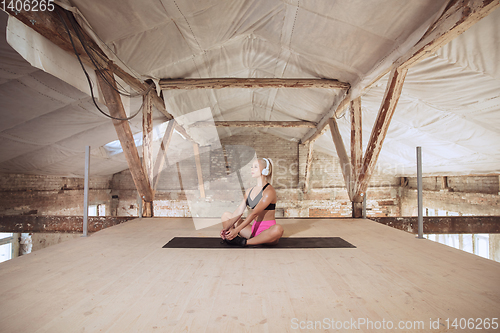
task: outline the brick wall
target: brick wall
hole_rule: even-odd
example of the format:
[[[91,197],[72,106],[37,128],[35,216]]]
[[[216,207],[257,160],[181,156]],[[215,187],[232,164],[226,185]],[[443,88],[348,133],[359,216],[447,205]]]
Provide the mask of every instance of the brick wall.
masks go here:
[[[195,162],[189,156],[190,152],[186,152],[186,159],[166,167],[161,174],[154,204],[155,216],[165,216],[188,217],[201,211],[199,216],[218,217],[226,210],[234,211],[242,198],[242,190],[254,186],[255,180],[250,177],[250,164],[254,155],[271,158],[274,163],[274,175],[273,184],[278,194],[277,216],[291,217],[304,216],[325,217],[340,216],[351,217],[351,204],[348,198],[338,159],[314,150],[313,155],[309,192],[304,194],[300,186],[304,179],[307,148],[295,142],[260,133],[251,129],[245,129],[238,134],[221,140],[222,148],[202,147],[200,151],[206,197],[200,199]],[[367,195],[367,211],[369,216],[398,216],[400,211],[399,189],[400,179],[376,172],[373,177]],[[112,176],[112,194],[118,197],[117,212],[118,216],[137,215],[137,193],[129,172],[125,171]]]
[[[500,196],[497,194],[471,193],[432,191],[423,191],[423,204],[425,208],[429,208],[435,210],[437,214],[439,210],[445,213],[457,213],[460,215],[487,216],[500,216]],[[407,188],[402,191],[402,198],[401,202],[402,208],[402,216],[418,216],[417,205],[417,190]]]
[[[34,175],[6,174],[0,174],[0,215],[58,215],[83,216],[83,179],[63,177]],[[110,187],[111,181],[111,177],[96,177],[90,180],[89,201],[90,204],[101,204],[110,205],[111,193]]]
[[[283,149],[269,148],[265,137],[251,132],[223,139],[221,148],[211,150],[209,146],[200,149],[206,197],[200,198],[195,162],[191,157],[166,167],[161,176],[154,204],[155,216],[191,217],[194,211],[201,216],[217,217],[225,210],[235,210],[242,197],[242,189],[253,186],[254,182],[249,173],[249,165],[255,152],[260,156],[271,157],[275,162],[276,177],[274,183],[278,196],[277,217],[351,217],[351,206],[337,159],[318,151],[313,152],[309,192],[303,193],[299,184],[304,180],[306,147],[276,137],[272,140]],[[0,215],[34,214],[43,215],[83,215],[83,179],[48,176],[2,174],[0,178]],[[473,177],[447,177],[448,191],[441,191],[442,177],[424,177],[424,205],[432,209],[476,215],[499,215],[498,176]],[[400,188],[400,178],[388,176],[376,172],[371,180],[367,195],[367,216],[411,216],[416,214],[416,180],[409,177],[407,187]],[[138,197],[130,172],[126,170],[109,177],[91,178],[90,204],[105,204],[107,215],[138,216]]]
[[[263,134],[251,129],[244,129],[238,134],[221,140],[222,147],[199,147],[206,197],[200,198],[195,160],[191,151],[187,151],[184,159],[172,164],[167,163],[160,176],[154,204],[155,216],[189,217],[194,214],[201,216],[217,217],[225,210],[234,211],[242,198],[242,190],[253,186],[255,182],[250,176],[249,167],[254,155],[271,158],[274,162],[274,186],[278,194],[277,216],[290,217],[351,217],[351,204],[348,198],[338,159],[320,151],[313,151],[309,191],[303,194],[301,185],[304,181],[307,146],[272,136]],[[48,176],[0,174],[0,215],[28,214],[49,215],[83,215],[83,179]],[[459,211],[464,214],[485,215],[498,214],[498,177],[447,177],[448,191],[441,191],[442,177],[424,177],[425,200],[428,206],[451,211]],[[376,169],[367,192],[367,216],[411,216],[415,210],[415,199],[416,178],[407,178],[408,183],[405,188],[400,188],[401,178],[386,175]],[[126,170],[109,177],[91,178],[90,204],[105,204],[107,215],[138,216],[138,197],[130,172]]]
[[[476,193],[497,194],[500,192],[499,185],[499,176],[448,176],[446,179],[446,184],[450,191],[455,192]],[[434,191],[438,191],[442,189],[442,177],[423,177],[422,182],[423,190]],[[417,189],[417,181],[416,177],[407,178],[408,183],[407,187],[413,189]]]
[[[500,215],[499,176],[448,176],[443,181],[443,177],[423,177],[423,201],[424,207],[433,210],[433,214],[451,214],[485,216],[489,216]],[[407,178],[407,186],[402,190],[401,209],[403,216],[415,216],[418,214],[417,209],[417,181],[415,177]],[[446,187],[443,189],[443,182]]]

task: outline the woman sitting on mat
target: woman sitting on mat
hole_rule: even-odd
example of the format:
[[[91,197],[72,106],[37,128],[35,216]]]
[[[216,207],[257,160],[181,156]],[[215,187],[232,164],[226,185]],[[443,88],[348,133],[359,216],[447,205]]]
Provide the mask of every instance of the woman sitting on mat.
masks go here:
[[[276,192],[272,186],[268,182],[272,176],[272,162],[266,158],[261,159],[256,159],[251,166],[251,176],[256,179],[257,185],[250,189],[246,189],[245,198],[234,213],[225,212],[222,217],[223,229],[220,236],[230,245],[241,246],[263,244],[267,244],[272,245],[277,244],[284,231],[281,225],[276,224],[275,217]],[[246,219],[240,219],[247,205],[252,209]],[[254,221],[253,225],[249,224]]]

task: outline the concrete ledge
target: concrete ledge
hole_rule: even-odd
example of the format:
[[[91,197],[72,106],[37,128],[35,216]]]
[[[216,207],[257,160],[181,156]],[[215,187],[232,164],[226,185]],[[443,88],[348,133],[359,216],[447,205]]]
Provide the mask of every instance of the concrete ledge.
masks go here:
[[[0,232],[13,232],[17,233],[34,232],[46,233],[49,232],[72,233],[83,233],[83,216],[47,216],[25,215],[14,215],[12,216],[0,216]],[[115,216],[105,217],[88,217],[88,233],[95,232],[136,218],[138,217],[113,217]]]
[[[477,233],[500,233],[500,216],[436,216],[432,217],[423,217],[423,234],[454,234]],[[369,217],[370,220],[412,233],[417,234],[418,230],[418,217]]]

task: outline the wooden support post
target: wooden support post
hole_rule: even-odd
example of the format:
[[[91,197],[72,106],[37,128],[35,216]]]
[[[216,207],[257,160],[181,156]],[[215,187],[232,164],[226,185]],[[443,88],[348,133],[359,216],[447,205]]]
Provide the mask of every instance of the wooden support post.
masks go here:
[[[152,119],[153,107],[151,95],[151,92],[143,96],[143,118],[142,122],[143,130],[143,143],[142,147],[143,157],[143,161],[144,169],[148,177],[149,183],[153,184],[154,177],[153,156],[153,128]],[[154,194],[154,187],[153,192]]]
[[[448,185],[448,178],[447,176],[443,176],[442,178],[441,176],[441,188],[440,190],[444,192],[449,192],[450,190],[449,186]]]
[[[147,176],[142,166],[141,162],[129,123],[125,120],[117,120],[113,119],[112,121],[114,125],[131,173],[133,179],[136,187],[142,199],[146,202],[150,202],[152,207],[153,196],[153,191],[151,187]],[[123,107],[120,96],[117,90],[116,82],[112,73],[108,70],[103,70],[102,72],[108,80],[104,81],[99,74],[97,76],[102,93],[111,116],[118,118],[126,118],[127,116]]]
[[[181,89],[185,90],[202,89],[242,88],[315,88],[338,89],[347,89],[350,87],[349,83],[341,82],[337,80],[329,79],[308,79],[276,78],[201,78],[199,79],[164,79],[160,80],[159,84],[162,89]]]
[[[351,142],[351,176],[349,186],[350,197],[354,199],[363,199],[355,196],[356,190],[358,186],[357,180],[362,166],[363,151],[362,150],[362,131],[361,98],[359,97],[351,101]],[[352,218],[361,218],[363,213],[363,200],[360,202],[352,201]]]
[[[231,172],[228,158],[228,154],[226,148],[226,147],[223,143],[222,148],[222,149],[224,160],[224,166],[226,174],[227,175],[229,175]]]
[[[142,217],[153,217],[154,215],[154,208],[153,201],[145,201],[143,198],[142,200]]]
[[[351,171],[350,170],[350,162],[340,133],[335,118],[330,118],[329,123],[331,134],[336,148],[337,154],[339,158],[343,176],[348,191],[349,197],[352,201],[351,195],[349,191],[350,175]]]
[[[154,170],[153,172],[154,176],[153,186],[153,190],[156,190],[159,180],[160,175],[164,165],[166,158],[167,150],[171,140],[175,126],[176,126],[176,120],[170,120],[168,124],[161,143],[160,146],[157,157],[155,161]]]
[[[403,188],[407,186],[408,185],[407,181],[408,182],[406,177],[400,177],[400,184],[401,188]]]
[[[376,119],[366,151],[364,156],[363,163],[358,179],[358,185],[353,202],[362,202],[362,198],[365,194],[372,174],[376,164],[393,115],[395,110],[402,90],[405,77],[407,73],[407,69],[394,69],[390,74],[384,97]]]
[[[303,191],[305,193],[307,193],[309,189],[309,182],[311,171],[313,152],[314,142],[310,142],[306,145],[308,145],[306,161],[305,172],[304,182]]]
[[[363,149],[362,136],[361,113],[361,96],[351,101],[351,180],[349,189],[353,198],[355,193],[358,185],[357,181],[361,167],[363,164]],[[357,217],[362,217],[360,216],[354,216]]]
[[[193,147],[195,160],[197,172],[199,187],[200,192],[200,196],[201,198],[205,198],[205,192],[203,178],[202,171],[201,162],[199,154],[199,146],[197,143],[193,143]]]

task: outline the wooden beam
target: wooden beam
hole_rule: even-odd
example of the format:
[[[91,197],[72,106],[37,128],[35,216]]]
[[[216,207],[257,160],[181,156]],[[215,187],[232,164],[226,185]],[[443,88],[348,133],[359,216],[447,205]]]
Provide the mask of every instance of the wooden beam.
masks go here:
[[[160,85],[161,89],[182,89],[186,90],[203,89],[241,88],[315,88],[338,89],[347,89],[350,87],[349,83],[341,82],[337,80],[329,79],[308,79],[276,78],[203,78],[201,79],[164,79],[160,80]]]
[[[144,96],[143,97],[143,118],[142,122],[143,130],[143,143],[142,147],[143,157],[143,161],[144,169],[148,177],[149,183],[153,185],[154,175],[153,146],[153,127],[152,120],[153,106],[151,97],[152,93],[151,92]]]
[[[381,73],[370,83],[363,90],[367,89],[385,75],[395,68],[404,68],[408,69],[415,65],[435,52],[441,47],[453,40],[483,18],[487,16],[496,9],[500,7],[500,1],[486,0],[465,0],[461,1],[455,0],[451,0],[445,11],[435,23],[431,26],[420,40],[407,52],[397,60],[391,66]]]
[[[0,232],[7,232],[26,233],[30,232],[55,233],[83,233],[83,216],[49,216],[27,215],[17,215],[15,216],[0,216]],[[112,216],[100,217],[90,216],[88,219],[88,232],[95,232],[127,221],[136,218],[134,217],[118,217]]]
[[[153,186],[153,190],[156,190],[159,180],[160,175],[166,160],[167,149],[168,149],[172,137],[173,131],[176,125],[176,120],[170,120],[161,142],[157,157],[155,161],[154,170],[153,172],[154,176]]]
[[[452,0],[446,10],[436,22],[412,48],[377,76],[374,80],[364,87],[359,87],[359,97],[367,89],[382,78],[382,77],[396,68],[410,68],[436,51],[441,47],[458,36],[480,20],[488,15],[500,6],[500,1],[484,0],[468,0],[460,1]],[[326,131],[326,126],[330,117],[330,110],[323,115],[322,120],[318,123],[317,130],[313,133],[309,133],[302,138],[301,142],[305,143],[316,140],[320,136]],[[346,96],[334,113],[334,117],[339,118],[350,103],[351,99],[358,96]]]
[[[442,176],[441,179],[441,189],[439,190],[444,191],[448,191],[446,192],[450,191],[450,188],[448,186],[448,177],[446,176]]]
[[[350,174],[351,174],[349,157],[348,156],[335,118],[330,118],[329,125],[332,137],[336,148],[337,154],[339,158],[342,172],[348,193],[352,202],[351,193],[349,192]]]
[[[310,142],[306,145],[308,145],[308,150],[306,159],[305,174],[303,190],[304,193],[307,193],[309,189],[309,182],[311,171],[313,152],[314,142]]]
[[[179,132],[182,135],[188,140],[192,142],[196,142],[194,140],[187,132],[182,126],[177,123],[176,124],[175,130]]]
[[[142,199],[147,202],[152,202],[154,195],[147,176],[143,169],[137,149],[129,123],[125,120],[117,120],[113,119],[112,121],[114,125],[131,173],[133,179],[136,187]],[[125,118],[127,117],[119,94],[117,90],[116,82],[112,73],[108,70],[103,70],[102,73],[107,78],[106,82],[100,75],[96,75],[107,106],[111,116],[118,118]]]
[[[402,90],[405,77],[407,73],[407,69],[394,69],[391,73],[389,79],[381,106],[379,110],[363,160],[363,165],[361,169],[357,181],[358,187],[352,202],[362,202],[365,194],[372,174],[376,164],[393,115],[395,110]]]
[[[465,0],[461,1],[451,1],[446,11],[424,35],[420,41],[395,63],[395,67],[399,67],[408,69],[420,61],[424,59],[449,42],[464,32],[476,23],[496,9],[500,7],[500,1],[496,0]]]
[[[428,217],[424,216],[423,219],[424,223],[423,224],[425,234],[464,234],[487,233],[500,233],[500,216],[444,216]],[[370,217],[370,219],[382,224],[386,225],[415,234],[417,234],[418,228],[418,217]]]
[[[267,128],[271,127],[280,128],[315,128],[317,124],[313,122],[305,121],[225,121],[205,122],[202,121],[194,123],[189,127],[199,128],[202,127],[214,126],[219,127],[238,127],[261,128]]]
[[[351,101],[350,111],[351,119],[351,142],[350,146],[351,150],[351,177],[349,185],[349,191],[351,194],[351,198],[355,197],[357,192],[358,184],[357,180],[359,176],[363,161],[362,138],[362,125],[361,102],[361,98],[359,97]],[[357,218],[362,218],[362,202],[352,202],[352,217]]]
[[[17,19],[67,52],[76,57],[69,37],[66,29],[61,19],[61,17],[70,31],[77,52],[84,63],[94,69],[96,68],[85,51],[78,37],[72,28],[72,24],[78,24],[74,18],[72,13],[68,16],[69,12],[56,5],[54,11],[25,11],[15,12],[5,7],[6,12]],[[105,54],[89,35],[82,29],[83,39],[88,48],[94,49],[97,55],[95,58],[99,66],[108,68],[125,82],[138,92],[144,92],[150,89],[148,85],[131,75],[115,64],[111,62]],[[166,111],[163,100],[157,94],[153,94],[152,97],[155,107],[169,119],[174,118]]]
[[[300,142],[305,144],[309,142],[314,142],[322,135],[327,131],[327,125],[329,125],[329,120],[331,116],[329,115],[330,111],[322,117],[324,118],[318,123],[314,132],[306,134]],[[337,118],[336,115],[347,107],[349,106],[350,100],[350,92],[348,91],[345,96],[335,110],[332,117]]]
[[[153,94],[150,92],[143,96],[143,143],[142,147],[143,157],[143,169],[145,173],[148,180],[149,186],[152,186],[154,180],[153,175],[154,171],[153,166],[153,149],[152,145],[153,141],[153,130],[152,119],[153,105],[151,95]],[[153,201],[147,201],[141,198],[142,202],[142,217],[153,217],[154,211],[153,205]],[[152,188],[152,195],[154,200],[154,188]]]
[[[118,66],[110,61],[109,60],[108,66],[113,72],[115,74],[119,77],[126,83],[132,87],[136,90],[140,92],[144,91],[151,90],[151,96],[152,102],[155,107],[159,111],[169,120],[174,119],[174,117],[166,110],[164,101],[157,93],[155,89],[150,89],[148,84],[142,82],[136,78],[130,75]]]
[[[201,163],[199,152],[199,146],[197,143],[193,143],[193,148],[196,166],[197,172],[198,180],[200,195],[201,198],[205,198],[205,192],[203,178]]]
[[[351,101],[350,111],[351,119],[351,177],[350,190],[353,197],[356,190],[357,184],[356,180],[358,179],[359,175],[362,165],[363,160],[362,139],[362,125],[361,102],[361,98],[359,97]]]
[[[72,18],[68,17],[67,11],[56,5],[53,11],[24,11],[16,12],[6,8],[6,12],[11,16],[17,19],[64,50],[75,56],[74,50],[66,29],[61,19],[62,18],[69,29],[74,43],[78,53],[83,62],[95,69],[90,59],[87,55],[77,35],[72,29]],[[95,42],[84,32],[85,41],[90,47],[98,52],[99,56],[97,59],[100,65],[106,65],[106,56]]]

